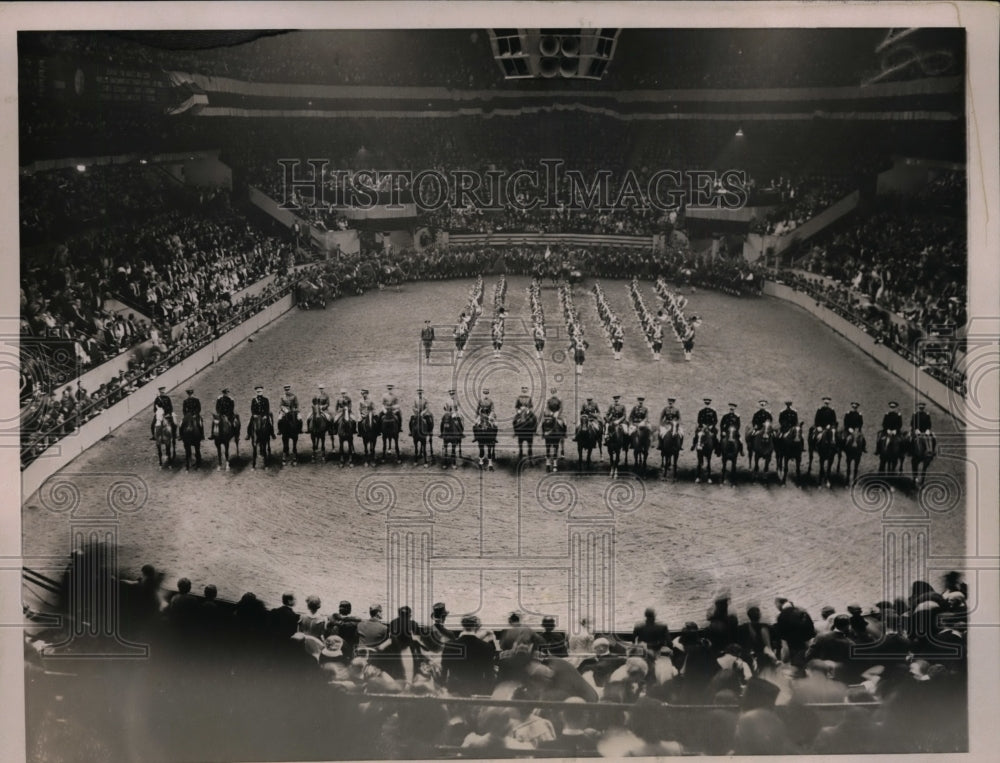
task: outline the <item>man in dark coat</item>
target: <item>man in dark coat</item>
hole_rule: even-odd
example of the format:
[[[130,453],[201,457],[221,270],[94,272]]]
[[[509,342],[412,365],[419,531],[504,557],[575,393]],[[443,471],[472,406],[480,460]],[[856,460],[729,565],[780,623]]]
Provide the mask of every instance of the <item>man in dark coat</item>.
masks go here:
[[[477,616],[470,615],[463,618],[461,622],[463,630],[455,639],[444,644],[441,664],[444,684],[450,693],[461,696],[480,695],[487,695],[492,692],[495,681],[495,672],[494,668],[495,652],[494,644],[485,642],[476,635],[481,625]]]

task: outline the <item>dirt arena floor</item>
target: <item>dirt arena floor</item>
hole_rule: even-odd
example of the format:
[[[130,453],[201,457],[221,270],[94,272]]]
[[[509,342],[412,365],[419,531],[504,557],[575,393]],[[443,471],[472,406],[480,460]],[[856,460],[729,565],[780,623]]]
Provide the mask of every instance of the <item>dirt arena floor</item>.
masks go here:
[[[546,612],[566,623],[570,585],[596,585],[609,594],[615,625],[628,628],[650,604],[672,628],[704,617],[714,592],[728,587],[737,612],[758,601],[773,616],[773,597],[787,596],[817,615],[822,605],[869,604],[883,597],[883,511],[931,519],[931,555],[957,555],[964,548],[966,499],[952,488],[964,484],[965,450],[949,442],[930,468],[938,475],[922,493],[902,482],[890,496],[835,485],[753,483],[742,458],[736,486],[695,484],[688,436],[676,481],[630,476],[612,483],[605,462],[578,476],[572,442],[558,474],[547,475],[542,463],[518,468],[513,438],[502,431],[496,472],[482,472],[469,460],[456,470],[412,465],[412,442],[400,439],[405,461],[371,468],[312,464],[308,435],[299,438],[299,465],[250,470],[245,445],[230,472],[216,472],[214,446],[206,442],[206,465],[197,471],[158,468],[149,430],[150,417],[143,413],[77,459],[65,472],[135,474],[147,485],[148,499],[142,510],[121,518],[119,562],[132,575],[147,561],[166,571],[168,585],[187,575],[198,589],[212,581],[222,597],[234,599],[250,589],[274,607],[283,591],[320,595],[325,613],[346,597],[360,613],[372,602],[387,602],[387,554],[415,554],[389,545],[390,529],[400,523],[432,528],[433,588],[422,595],[429,601],[446,600],[454,620],[469,611],[498,626],[516,608],[533,624]],[[379,401],[387,383],[394,383],[406,412],[420,386],[438,418],[448,389],[454,387],[466,412],[485,385],[505,422],[523,383],[537,402],[554,385],[571,413],[591,394],[604,412],[616,392],[629,407],[643,394],[654,417],[674,395],[688,433],[703,396],[711,397],[720,416],[733,400],[747,425],[760,397],[767,398],[775,415],[788,398],[809,424],[822,395],[829,394],[840,417],[856,399],[865,417],[870,450],[887,401],[898,400],[907,421],[914,401],[909,387],[801,309],[771,298],[740,299],[702,290],[689,295],[688,311],[703,317],[692,361],[685,362],[679,344],[668,342],[661,362],[654,362],[632,310],[625,281],[601,281],[607,298],[627,329],[623,358],[616,362],[600,328],[589,280],[574,290],[591,346],[582,376],[574,374],[555,288],[542,289],[549,340],[542,360],[536,359],[528,331],[527,278],[509,278],[507,336],[501,359],[492,358],[488,333],[494,277],[485,279],[484,313],[461,360],[454,357],[451,328],[465,304],[472,278],[415,284],[336,301],[326,310],[290,312],[171,393],[177,407],[189,385],[210,411],[223,385],[231,388],[245,422],[254,384],[263,384],[274,408],[285,383],[291,384],[304,408],[321,381],[333,398],[343,385],[356,401],[363,386]],[[46,509],[36,493],[23,502],[24,557],[67,554],[69,518]],[[613,527],[614,544],[600,580],[573,581],[568,526]],[[438,337],[429,361],[423,358],[418,334],[425,318],[435,323]],[[106,501],[106,483],[80,478],[83,501]],[[649,309],[660,306],[650,282],[642,288]],[[871,452],[862,460],[862,474],[878,467]],[[945,412],[930,408],[937,425]],[[468,439],[463,454],[474,455]]]

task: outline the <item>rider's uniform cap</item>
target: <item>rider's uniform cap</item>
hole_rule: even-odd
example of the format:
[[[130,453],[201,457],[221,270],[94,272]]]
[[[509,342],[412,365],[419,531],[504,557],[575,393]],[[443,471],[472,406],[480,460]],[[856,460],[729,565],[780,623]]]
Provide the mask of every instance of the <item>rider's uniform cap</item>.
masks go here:
[[[222,394],[229,394],[230,391],[228,387],[222,389]]]
[[[370,390],[366,389],[362,389],[360,390],[362,394],[368,394]]]
[[[521,389],[522,393],[527,393],[528,391],[528,387],[526,386],[522,386]]]
[[[161,386],[157,388],[159,392],[163,392],[167,389],[166,388],[165,386]]]
[[[670,397],[668,397],[667,400],[668,403],[672,403],[676,401],[676,398]]]
[[[853,407],[859,407],[860,403],[858,402],[851,402],[850,406],[851,405]]]
[[[392,384],[387,384],[386,386],[388,390],[390,390],[394,388]]]
[[[194,390],[189,388],[189,389],[186,390],[186,394],[191,395],[194,393]]]
[[[638,396],[637,399],[638,402],[642,402],[646,399],[642,396]]]
[[[707,405],[707,404],[711,404],[712,400],[711,398],[703,398],[703,402]]]
[[[263,385],[257,385],[253,388],[256,390],[262,390],[264,389]]]
[[[588,401],[592,401],[593,399],[593,397],[591,396],[589,396],[585,399]]]
[[[729,404],[728,402],[728,406],[732,408],[736,408],[738,407],[736,403],[734,403],[730,402]]]
[[[763,399],[759,401],[759,405],[764,406],[768,405],[768,401]]]
[[[918,402],[917,405],[920,408],[924,408],[926,405],[926,403],[924,402]]]
[[[452,396],[455,394],[455,390],[453,389],[449,389],[448,392],[449,395]]]
[[[889,405],[890,408],[893,408],[898,407],[898,403],[894,401],[890,401],[888,405]]]
[[[554,394],[556,393],[557,389],[556,387],[551,387],[550,390],[551,393]]]
[[[488,395],[490,393],[489,389],[483,389],[482,391],[484,395]]]
[[[418,388],[416,391],[417,394],[422,394],[423,390],[422,388]]]
[[[787,405],[792,405],[793,403],[794,402],[790,400],[786,400],[785,403]]]
[[[287,384],[286,383],[283,387],[286,391],[291,389],[291,385]]]
[[[425,320],[424,323],[426,324],[428,324],[432,321],[428,320]]]
[[[621,396],[622,395],[615,394],[617,395],[613,395],[613,399],[615,400],[619,400]]]
[[[833,399],[828,396],[825,396],[820,399],[824,402],[829,402]]]

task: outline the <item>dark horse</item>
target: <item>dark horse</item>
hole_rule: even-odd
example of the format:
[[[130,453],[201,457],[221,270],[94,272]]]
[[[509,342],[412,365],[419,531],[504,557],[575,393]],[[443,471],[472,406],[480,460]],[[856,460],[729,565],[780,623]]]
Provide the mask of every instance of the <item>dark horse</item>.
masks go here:
[[[353,438],[357,425],[357,423],[346,415],[343,415],[338,419],[330,423],[331,431],[331,448],[333,441],[333,436],[335,431],[338,441],[338,446],[341,467],[346,466],[353,468],[354,447]],[[345,454],[345,444],[347,451]],[[374,443],[372,447],[374,451]]]
[[[319,460],[325,461],[326,457],[325,441],[329,434],[331,442],[331,450],[333,446],[333,438],[332,423],[324,414],[319,405],[312,405],[312,412],[307,421],[306,428],[310,436],[312,447],[312,462]]]
[[[674,418],[669,425],[660,428],[658,448],[661,452],[661,467],[662,471],[661,478],[665,479],[672,467],[673,475],[676,480],[678,458],[683,446],[683,435],[678,421]]]
[[[259,414],[252,415],[248,425],[247,436],[252,445],[252,469],[256,469],[257,457],[259,452],[261,456],[263,464],[263,468],[267,469],[267,460],[271,450],[270,441],[270,423],[267,418]]]
[[[556,472],[560,447],[566,435],[567,428],[565,422],[553,415],[547,415],[542,419],[541,431],[545,441],[546,457],[546,470]]]
[[[936,456],[933,440],[931,434],[914,432],[909,445],[913,478],[916,485],[921,486],[925,479],[927,468]]]
[[[419,416],[415,413],[411,415],[409,422],[409,432],[414,442],[415,464],[422,456],[425,467],[429,466],[428,457],[428,443],[430,447],[430,463],[434,462],[433,445],[434,423],[433,414],[429,411],[422,411]]]
[[[695,482],[700,484],[703,464],[706,468],[706,480],[708,484],[712,484],[711,469],[711,462],[716,450],[716,439],[714,433],[710,427],[702,426],[697,429],[694,436],[691,450],[696,452],[697,458],[696,478]]]
[[[382,438],[382,462],[386,460],[389,444],[392,443],[392,449],[394,450],[397,464],[401,462],[399,447],[399,434],[401,423],[394,411],[388,411],[378,416],[378,427],[379,433]]]
[[[789,462],[794,461],[796,468],[796,479],[799,479],[802,455],[804,450],[803,424],[800,422],[779,434],[776,446],[776,461],[782,484],[786,484]]]
[[[373,413],[369,412],[362,416],[357,423],[358,433],[362,440],[364,451],[365,465],[374,465],[376,454],[376,442],[381,430],[379,424],[377,416]]]
[[[737,466],[739,451],[738,429],[734,426],[730,426],[722,433],[717,446],[717,453],[720,457],[721,461],[721,476],[720,481],[724,483],[726,479],[726,473],[727,463],[731,464],[730,477],[730,483],[734,482]]]
[[[761,460],[764,459],[764,475],[770,470],[771,459],[774,454],[777,436],[773,429],[770,421],[765,420],[762,427],[757,432],[749,428],[746,435],[748,456],[753,460],[753,474],[758,474]]]
[[[487,462],[488,471],[493,471],[498,428],[488,415],[482,413],[473,425],[474,440],[479,446],[479,465],[482,469],[484,458]]]
[[[647,467],[648,455],[651,443],[651,432],[649,426],[635,426],[630,435],[630,449],[633,453],[635,470],[645,472]]]
[[[218,461],[217,470],[222,470],[223,462],[223,449],[225,453],[225,467],[228,472],[230,468],[229,459],[229,441],[233,439],[239,456],[239,438],[240,428],[238,416],[234,416],[235,421],[224,415],[220,416],[214,413],[213,418],[212,439],[216,444]]]
[[[161,408],[157,408],[155,413],[154,436],[157,446],[158,462],[161,468],[164,466],[164,456],[166,456],[168,465],[172,465],[175,454],[175,443],[172,422],[166,417],[165,417]]]
[[[179,430],[180,436],[185,448],[185,469],[190,470],[192,452],[194,452],[196,459],[195,465],[198,467],[202,465],[201,448],[201,442],[203,438],[203,429],[201,425],[200,417],[194,415],[189,413],[184,416]]]
[[[880,473],[900,474],[905,458],[905,436],[903,432],[895,431],[891,434],[880,432],[877,450],[880,463],[879,469]]]
[[[626,468],[627,466],[629,438],[624,425],[620,423],[608,424],[607,436],[605,441],[608,451],[611,468],[610,476],[615,479],[618,475],[619,467],[623,452],[624,454]]]
[[[448,412],[442,416],[440,424],[440,436],[443,442],[444,452],[441,467],[446,469],[450,462],[453,469],[457,469],[457,458],[461,456],[461,442],[464,437],[464,422],[460,415]],[[451,452],[449,457],[449,447]]]
[[[302,430],[302,422],[293,411],[282,408],[278,422],[278,429],[282,439],[283,448],[282,455],[282,464],[290,463],[293,467],[297,462],[297,439]],[[289,453],[289,443],[291,443],[291,453]]]
[[[830,477],[834,462],[839,450],[837,442],[836,430],[832,427],[826,427],[819,431],[814,427],[810,429],[808,441],[809,453],[809,462],[806,474],[810,473],[814,454],[818,454],[819,466],[818,482],[831,488]]]
[[[525,442],[527,444],[527,453],[530,460],[533,456],[533,441],[537,428],[538,421],[536,415],[532,409],[525,406],[518,410],[513,419],[513,430],[518,443],[518,457],[520,461],[524,456],[523,450]]]
[[[840,439],[840,448],[843,455],[846,456],[846,478],[849,485],[853,485],[857,481],[859,466],[862,454],[865,450],[865,440],[859,429],[853,429],[843,432]]]
[[[583,469],[583,454],[585,450],[587,454],[586,467],[590,469],[593,448],[601,449],[602,429],[600,420],[593,417],[584,417],[576,429],[575,439],[578,450],[578,468]]]

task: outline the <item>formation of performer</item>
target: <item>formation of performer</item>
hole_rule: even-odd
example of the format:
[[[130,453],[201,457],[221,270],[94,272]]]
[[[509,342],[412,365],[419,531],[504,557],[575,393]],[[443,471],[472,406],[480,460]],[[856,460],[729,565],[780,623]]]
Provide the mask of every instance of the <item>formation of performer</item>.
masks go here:
[[[608,341],[612,348],[615,360],[621,360],[621,353],[624,341],[624,331],[620,320],[608,303],[599,281],[593,288],[597,309],[602,324],[602,328]]]
[[[484,283],[481,274],[470,290],[468,303],[465,309],[461,314],[453,332],[458,358],[463,357],[466,343],[475,323],[482,311],[482,304],[484,292]]]
[[[683,311],[688,302],[685,296],[676,294],[669,290],[663,278],[659,278],[654,287],[661,300],[663,307],[661,312],[663,320],[669,321],[676,340],[682,344],[685,356],[685,360],[690,361],[694,344],[695,330],[700,326],[701,322],[697,315],[693,315],[689,318],[685,316]]]
[[[558,295],[564,318],[570,342],[568,350],[574,360],[577,375],[581,374],[585,357],[585,352],[589,345],[585,338],[585,329],[573,300],[572,287],[564,281],[558,288]]]
[[[655,360],[659,360],[662,347],[662,325],[655,315],[648,309],[641,293],[638,280],[633,278],[628,287],[631,302],[635,313],[645,336],[647,344],[652,352]]]
[[[528,288],[529,304],[532,321],[532,334],[537,358],[541,359],[543,354],[545,344],[546,336],[544,321],[544,312],[541,303],[541,286],[538,278],[533,278]]]
[[[491,334],[494,357],[499,357],[502,347],[505,329],[505,320],[507,316],[505,304],[507,285],[506,277],[502,274],[494,289],[494,296],[493,300],[494,312],[491,328]]]

